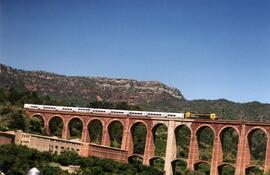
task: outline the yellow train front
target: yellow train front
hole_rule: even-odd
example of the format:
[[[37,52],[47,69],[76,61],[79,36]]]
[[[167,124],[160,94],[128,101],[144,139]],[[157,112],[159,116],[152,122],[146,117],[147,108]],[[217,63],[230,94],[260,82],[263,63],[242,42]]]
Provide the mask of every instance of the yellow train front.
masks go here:
[[[216,120],[220,118],[214,113],[199,113],[189,112],[185,112],[185,113],[184,117],[188,119],[207,119]]]

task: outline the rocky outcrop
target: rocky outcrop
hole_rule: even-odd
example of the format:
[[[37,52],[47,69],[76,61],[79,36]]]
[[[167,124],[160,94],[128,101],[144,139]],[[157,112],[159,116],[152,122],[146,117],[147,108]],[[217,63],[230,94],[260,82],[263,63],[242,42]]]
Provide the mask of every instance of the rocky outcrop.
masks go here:
[[[116,102],[123,101],[127,102],[131,105],[137,105],[146,104],[151,105],[151,103],[158,103],[163,101],[165,96],[168,101],[180,101],[185,99],[178,89],[170,87],[158,81],[140,81],[128,79],[119,79],[100,77],[89,77],[67,76],[41,71],[27,71],[15,69],[4,65],[0,65],[0,81],[2,86],[8,86],[23,87],[30,91],[37,91],[45,95],[49,95],[55,98],[63,98],[69,100],[75,100],[80,103],[83,104],[95,99],[97,95],[102,99],[111,102]]]

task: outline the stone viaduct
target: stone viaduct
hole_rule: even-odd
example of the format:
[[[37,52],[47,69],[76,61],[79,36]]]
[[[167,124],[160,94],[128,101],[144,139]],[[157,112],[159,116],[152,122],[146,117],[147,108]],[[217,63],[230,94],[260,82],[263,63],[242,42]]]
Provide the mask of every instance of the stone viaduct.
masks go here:
[[[182,158],[176,158],[176,147],[175,130],[181,126],[186,126],[190,131],[190,138],[188,155],[187,159],[181,159],[186,162],[187,169],[193,170],[197,163],[207,163],[210,167],[210,175],[218,175],[218,171],[219,167],[226,165],[233,167],[235,171],[235,175],[245,175],[246,169],[256,166],[265,172],[268,172],[270,165],[270,124],[264,123],[232,121],[216,120],[203,120],[167,118],[155,118],[136,116],[126,116],[120,115],[84,113],[76,112],[55,111],[36,109],[25,109],[29,117],[40,116],[44,122],[44,127],[48,133],[50,133],[49,124],[52,119],[56,117],[60,118],[63,122],[62,137],[64,139],[70,139],[69,123],[74,119],[79,119],[82,123],[83,127],[81,135],[81,141],[89,143],[89,147],[86,150],[84,156],[91,156],[104,157],[127,163],[130,157],[135,156],[140,157],[145,165],[150,165],[153,160],[158,159],[162,159],[164,162],[164,170],[167,175],[173,175],[173,162],[174,162]],[[266,152],[264,164],[259,166],[252,164],[251,159],[248,137],[250,133],[255,130],[260,130],[264,132],[267,137]],[[238,135],[238,139],[236,160],[234,163],[230,163],[223,160],[223,154],[221,138],[221,133],[228,128],[234,129]],[[212,130],[214,135],[212,153],[212,159],[209,161],[201,160],[199,155],[200,153],[197,136],[200,129],[205,127],[208,127]],[[143,124],[147,129],[144,152],[143,154],[133,154],[133,142],[131,128],[138,123]],[[167,128],[167,140],[165,157],[156,156],[154,151],[156,146],[154,142],[154,133],[157,125],[165,125]],[[116,121],[120,122],[123,128],[121,147],[119,148],[114,148],[110,146],[110,137],[108,129],[111,123]],[[102,122],[102,140],[100,144],[91,144],[88,129],[88,125],[95,120]]]

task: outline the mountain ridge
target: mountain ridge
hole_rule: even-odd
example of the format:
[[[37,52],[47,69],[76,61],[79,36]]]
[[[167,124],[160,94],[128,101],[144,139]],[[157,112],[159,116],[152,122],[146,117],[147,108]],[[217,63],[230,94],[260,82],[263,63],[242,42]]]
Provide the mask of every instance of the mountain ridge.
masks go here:
[[[176,88],[167,86],[167,85],[159,81],[141,81],[129,79],[87,76],[67,76],[44,71],[27,71],[0,64],[0,87],[11,87],[23,90],[32,91],[36,91],[43,95],[47,95],[55,99],[64,99],[69,104],[80,106],[86,106],[86,104],[97,99],[114,103],[121,102],[126,102],[130,105],[139,106],[142,110],[146,110],[178,112],[192,111],[197,112],[214,112],[222,116],[227,119],[240,119],[251,120],[270,121],[270,104],[262,103],[256,101],[244,103],[235,102],[225,99],[208,100],[204,99],[186,100],[180,90]]]

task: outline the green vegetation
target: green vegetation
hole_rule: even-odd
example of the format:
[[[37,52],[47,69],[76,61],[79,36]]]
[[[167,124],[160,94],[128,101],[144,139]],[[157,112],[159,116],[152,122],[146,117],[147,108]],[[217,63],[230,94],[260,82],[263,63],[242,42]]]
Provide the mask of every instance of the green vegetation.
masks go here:
[[[88,128],[90,138],[90,142],[93,143],[97,144],[101,144],[102,138],[102,134],[103,130],[101,121],[99,120],[95,119],[93,120],[89,123]]]
[[[237,152],[238,142],[239,137],[238,134],[234,128],[225,128],[227,129],[223,130],[220,136],[221,141],[222,145],[223,155],[223,160],[224,162],[235,163],[236,161]]]
[[[254,167],[247,168],[246,171],[246,175],[264,175],[264,171],[258,167],[252,166]]]
[[[176,175],[186,175],[187,163],[185,161],[181,160],[176,160],[178,161],[174,161],[172,164],[173,174]]]
[[[259,129],[255,129],[248,135],[250,151],[251,159],[251,163],[254,165],[263,165],[265,160],[266,152],[267,137],[265,133],[265,132]]]
[[[201,127],[197,132],[197,138],[199,147],[200,155],[200,160],[211,161],[212,157],[212,153],[214,140],[214,134],[211,128],[209,127]]]
[[[82,121],[78,118],[73,118],[69,123],[69,124],[68,128],[69,126],[70,138],[73,139],[81,139],[81,137],[83,126]]]
[[[63,128],[63,120],[59,117],[53,117],[49,122],[49,131],[50,129],[49,133],[52,137],[53,136],[61,137]]]
[[[150,160],[150,166],[153,167],[157,168],[158,170],[162,171],[164,168],[165,161],[161,158],[157,157],[158,158],[154,158]]]
[[[166,150],[167,136],[167,128],[164,124],[160,124],[158,125],[154,128],[152,132],[153,132],[154,141],[155,147],[155,156],[165,157]]]
[[[176,145],[177,154],[176,155],[177,158],[182,158],[186,159],[188,158],[189,150],[190,139],[191,133],[189,128],[183,125],[180,125],[182,126],[177,127],[175,131]]]
[[[223,165],[218,168],[219,175],[233,175],[235,172],[235,168],[233,166],[229,165]]]
[[[146,139],[147,130],[144,124],[142,123],[135,123],[137,124],[133,125],[131,129],[133,142],[133,153],[136,154],[144,154]]]
[[[25,175],[27,171],[33,167],[37,167],[41,171],[43,175],[69,175],[66,171],[61,170],[59,167],[54,165],[60,164],[64,166],[69,165],[76,165],[80,166],[80,170],[70,175],[117,175],[121,174],[126,175],[162,175],[163,172],[151,167],[148,167],[134,162],[134,164],[125,164],[106,159],[99,159],[94,157],[90,157],[86,158],[78,156],[75,152],[66,151],[60,155],[56,155],[45,152],[39,152],[33,149],[28,148],[23,146],[9,145],[0,145],[0,171],[3,171],[7,175]]]
[[[197,163],[198,164],[195,164],[194,168],[196,169],[194,170],[200,172],[205,175],[210,175],[210,165],[206,163]]]
[[[110,146],[112,147],[121,148],[122,139],[123,133],[123,126],[121,122],[119,121],[114,121],[110,123],[108,127],[110,139]]]

